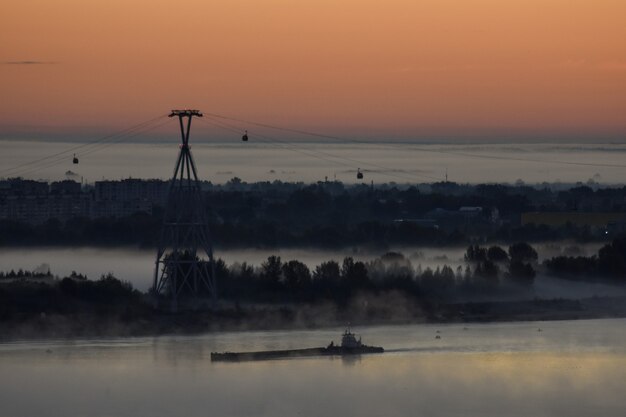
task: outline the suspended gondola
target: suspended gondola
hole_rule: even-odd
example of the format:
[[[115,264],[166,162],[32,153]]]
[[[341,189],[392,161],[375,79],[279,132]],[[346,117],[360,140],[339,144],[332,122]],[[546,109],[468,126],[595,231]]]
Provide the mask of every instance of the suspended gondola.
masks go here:
[[[73,164],[77,164],[79,163],[79,159],[77,157],[75,153],[73,156]]]
[[[357,179],[363,179],[364,177],[363,173],[360,171],[360,167],[357,171]]]
[[[248,140],[247,129],[242,137],[242,141],[247,142]]]

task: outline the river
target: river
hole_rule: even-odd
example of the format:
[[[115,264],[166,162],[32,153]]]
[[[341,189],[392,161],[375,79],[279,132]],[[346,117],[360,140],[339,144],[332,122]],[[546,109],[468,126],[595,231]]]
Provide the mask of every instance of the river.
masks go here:
[[[0,415],[17,417],[58,416],[186,416],[455,416],[623,416],[626,411],[626,397],[623,392],[626,375],[626,319],[483,324],[419,325],[364,327],[356,329],[366,343],[385,346],[387,353],[346,359],[324,357],[239,363],[210,363],[210,352],[321,346],[338,339],[342,329],[295,331],[267,331],[117,339],[94,339],[65,341],[17,342],[0,344]]]

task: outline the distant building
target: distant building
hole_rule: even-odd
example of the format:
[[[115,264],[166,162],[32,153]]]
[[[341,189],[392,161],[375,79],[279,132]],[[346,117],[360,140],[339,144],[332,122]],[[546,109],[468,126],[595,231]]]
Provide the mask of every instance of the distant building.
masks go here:
[[[48,194],[49,190],[49,186],[47,182],[30,180],[26,180],[19,178],[13,178],[15,179],[0,180],[0,197],[9,196],[44,196]]]
[[[626,213],[614,212],[529,212],[521,214],[521,225],[543,225],[555,228],[570,226],[587,229],[593,234],[605,236],[611,236],[621,234],[626,232]]]
[[[436,221],[432,219],[396,219],[392,222],[399,224],[404,223],[408,223],[416,225],[420,227],[431,229],[438,229],[439,227]]]
[[[121,181],[99,181],[95,183],[94,194],[94,205],[92,213],[92,217],[124,217],[139,212],[151,214],[154,206],[164,206],[168,197],[169,181],[154,180],[126,179]]]
[[[157,180],[125,179],[121,181],[97,181],[95,184],[95,201],[121,201],[128,202],[137,200],[144,201],[163,206],[167,199],[169,185],[169,181]]]
[[[462,206],[464,207],[460,207],[458,211],[464,215],[468,217],[473,217],[478,216],[482,213],[483,209],[482,207],[468,206]]]
[[[626,222],[626,213],[614,212],[526,212],[521,214],[521,225],[528,225],[532,224],[537,225],[545,225],[553,227],[558,227],[565,226],[569,224],[580,227],[605,227],[612,223],[614,224]]]
[[[169,183],[161,180],[148,180],[128,179],[120,181],[104,181],[96,182],[95,187],[83,187],[79,182],[68,180],[50,183],[17,178],[0,181],[0,219],[6,219],[17,220],[33,224],[42,223],[50,219],[57,219],[63,221],[77,217],[97,218],[102,217],[125,217],[138,212],[151,213],[154,206],[162,206],[166,203]]]
[[[52,194],[44,196],[33,195],[19,196],[11,196],[0,199],[0,218],[23,221],[29,223],[42,223],[50,219],[67,220],[74,217],[89,217],[91,204],[91,196],[83,194],[61,194],[57,195]]]
[[[138,200],[130,201],[118,201],[111,200],[107,201],[102,201],[94,202],[94,205],[91,211],[94,218],[105,217],[126,217],[138,213],[143,213],[152,214],[153,204],[147,201]]]
[[[51,183],[49,191],[51,195],[52,194],[77,195],[81,193],[81,184],[75,181],[71,180],[60,181]]]
[[[434,220],[441,229],[449,232],[456,230],[461,231],[469,235],[478,235],[490,232],[501,223],[497,209],[493,209],[489,212],[482,207],[472,206],[464,206],[456,210],[451,210],[439,208],[430,211],[425,214],[425,218]]]

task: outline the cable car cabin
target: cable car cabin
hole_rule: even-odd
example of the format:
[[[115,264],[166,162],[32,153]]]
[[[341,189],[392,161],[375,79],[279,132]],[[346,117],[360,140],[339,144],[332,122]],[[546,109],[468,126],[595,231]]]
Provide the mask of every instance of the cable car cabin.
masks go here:
[[[247,129],[242,137],[242,141],[247,142],[248,140]]]
[[[77,164],[79,163],[79,159],[75,156],[77,155],[75,153],[73,156],[73,164]]]
[[[363,179],[364,177],[363,173],[359,170],[361,169],[358,169],[357,174],[357,179]]]

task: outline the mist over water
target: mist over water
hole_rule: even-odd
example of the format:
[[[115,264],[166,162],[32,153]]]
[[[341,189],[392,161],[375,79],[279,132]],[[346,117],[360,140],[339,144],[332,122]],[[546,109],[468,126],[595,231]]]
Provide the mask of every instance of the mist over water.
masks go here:
[[[622,387],[626,378],[626,339],[624,319],[519,323],[388,326],[359,328],[365,343],[384,346],[388,353],[354,358],[308,358],[234,364],[209,362],[211,351],[242,351],[323,346],[338,338],[342,328],[310,331],[262,331],[181,336],[0,343],[0,416],[30,417],[75,415],[136,417],[169,416],[439,416],[623,416],[626,405]],[[327,161],[260,144],[199,143],[192,147],[201,179],[222,183],[237,175],[245,181],[274,180],[308,182],[335,178],[350,183],[358,166],[366,175],[365,182],[431,182],[434,178],[444,180],[447,168],[449,180],[460,182],[577,182],[624,183],[624,169],[508,160],[514,158],[623,164],[626,145],[417,145],[399,149],[377,144],[355,146],[308,143],[305,148],[341,156]],[[144,292],[152,285],[155,251],[130,248],[1,248],[0,270],[34,269],[47,263],[54,274],[66,277],[73,269],[93,279],[110,272]],[[174,141],[170,144],[120,144],[80,158],[80,165],[68,163],[21,175],[58,181],[70,170],[86,181],[132,177],[169,178],[179,145]],[[270,255],[279,255],[283,261],[298,259],[312,268],[324,261],[350,256],[366,262],[385,253],[354,248],[329,251],[305,249],[216,249],[215,255],[230,264],[245,262],[258,266]],[[533,293],[522,297],[569,298],[626,294],[624,287],[566,281],[539,275],[535,281]],[[2,142],[1,167],[11,167],[68,148],[64,143]],[[388,249],[401,252],[417,267],[461,266],[465,248],[415,248],[397,247]],[[567,243],[549,243],[536,247],[542,258],[563,254]],[[598,250],[598,244],[581,247],[581,254],[592,254]],[[460,153],[490,155],[496,159],[480,159]],[[422,152],[417,147],[448,152]],[[359,160],[347,164],[345,157]]]
[[[237,136],[230,142],[207,142],[205,137],[201,136],[191,143],[200,178],[215,183],[224,183],[236,176],[248,182],[277,180],[312,182],[335,178],[346,183],[355,183],[357,167],[365,173],[364,183],[421,183],[445,180],[447,170],[449,180],[460,183],[507,182],[512,183],[520,179],[528,183],[557,182],[571,183],[593,181],[608,184],[623,183],[626,179],[624,167],[625,144],[490,144],[470,145],[458,144],[436,145],[431,144],[393,143],[342,144],[318,142],[295,142],[285,145],[250,141],[243,144]],[[76,152],[81,162],[77,165],[71,164],[71,154],[57,165],[33,171],[38,165],[27,166],[22,169],[3,174],[10,177],[18,174],[28,178],[51,180],[65,179],[67,170],[76,174],[70,178],[92,182],[103,179],[142,178],[170,178],[178,150],[178,138],[173,136],[170,143],[118,143],[87,155]],[[6,141],[1,141],[0,166],[7,169],[74,147],[76,143],[21,141]],[[614,165],[619,167],[572,165],[567,163]]]
[[[156,249],[118,248],[112,249],[88,247],[72,247],[46,248],[28,247],[26,248],[1,248],[0,253],[0,270],[5,271],[22,269],[30,271],[43,264],[49,266],[53,274],[63,277],[74,271],[85,274],[89,279],[97,279],[102,275],[110,272],[120,279],[130,282],[135,288],[146,291],[151,285],[154,272]],[[346,248],[337,250],[272,248],[258,249],[251,248],[222,250],[215,248],[214,257],[223,259],[228,266],[237,263],[245,263],[258,267],[272,255],[280,256],[282,261],[297,260],[303,262],[311,269],[323,262],[331,260],[341,262],[345,256],[350,256],[357,260],[368,261],[383,255],[385,251],[372,251],[355,248]],[[394,248],[406,255],[415,266],[430,267],[435,268],[444,264],[455,265],[462,263],[464,248],[435,249],[431,248]]]
[[[90,279],[97,279],[101,276],[110,273],[122,280],[130,282],[134,287],[145,292],[153,285],[154,263],[156,254],[155,250],[131,248],[117,248],[113,249],[89,247],[29,248],[1,248],[0,253],[0,272],[21,269],[31,271],[42,266],[49,267],[52,273],[60,277],[67,276],[73,271],[84,274]],[[223,259],[229,266],[239,262],[258,267],[271,255],[280,256],[283,262],[295,259],[305,263],[311,270],[324,261],[334,260],[340,263],[344,257],[349,256],[361,261],[370,261],[383,255],[387,250],[370,250],[354,247],[328,250],[305,248],[229,249],[225,250],[217,248],[214,253],[215,257]],[[572,298],[577,299],[595,296],[626,296],[625,286],[565,280],[540,274],[536,278],[531,292],[516,292],[507,296],[506,300],[540,298]],[[463,257],[466,247],[431,248],[425,247],[399,247],[390,247],[388,250],[402,253],[410,260],[414,268],[433,269],[447,265],[455,269],[460,266],[465,268]],[[570,242],[548,242],[534,246],[539,252],[539,261],[566,253],[572,245]],[[587,256],[596,253],[601,243],[575,244],[579,253]]]
[[[21,417],[84,415],[97,416],[275,416],[451,416],[530,416],[622,416],[626,406],[622,383],[626,378],[626,337],[623,331],[626,319],[608,320],[452,325],[377,326],[356,329],[366,343],[384,346],[389,353],[348,359],[332,358],[310,358],[238,363],[210,363],[210,352],[323,346],[333,339],[337,342],[341,329],[228,333],[217,333],[191,337],[173,336],[124,339],[98,339],[0,344],[0,414]]]

